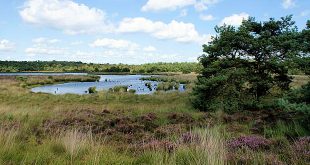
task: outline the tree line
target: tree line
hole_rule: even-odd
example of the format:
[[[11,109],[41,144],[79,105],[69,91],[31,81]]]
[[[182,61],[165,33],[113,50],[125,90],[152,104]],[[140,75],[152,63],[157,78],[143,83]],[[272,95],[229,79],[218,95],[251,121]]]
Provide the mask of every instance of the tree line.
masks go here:
[[[151,63],[138,65],[116,64],[103,64],[85,63],[79,62],[57,61],[0,61],[0,72],[31,72],[35,71],[39,72],[41,71],[56,72],[88,72],[92,73],[97,72],[112,72],[135,73],[149,73],[172,72],[180,72],[187,73],[194,72],[198,73],[202,68],[200,64],[195,62],[167,63]]]

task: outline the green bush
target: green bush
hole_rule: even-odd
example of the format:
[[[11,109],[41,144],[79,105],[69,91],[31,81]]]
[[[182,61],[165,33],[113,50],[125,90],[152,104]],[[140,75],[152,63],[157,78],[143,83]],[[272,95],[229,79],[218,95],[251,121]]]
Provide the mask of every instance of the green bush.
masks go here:
[[[88,89],[88,93],[93,94],[93,93],[97,93],[96,87],[89,87]]]
[[[129,92],[130,93],[134,93],[132,94],[136,93],[136,90],[135,89],[129,89],[128,93]]]
[[[112,91],[115,92],[127,92],[128,88],[128,86],[116,86],[114,87],[113,87]]]
[[[305,85],[298,89],[294,89],[288,92],[283,98],[279,99],[278,99],[276,104],[277,108],[281,109],[287,112],[291,112],[296,113],[296,118],[295,120],[300,123],[303,127],[310,131],[310,103],[309,105],[310,99],[310,81],[309,83]]]

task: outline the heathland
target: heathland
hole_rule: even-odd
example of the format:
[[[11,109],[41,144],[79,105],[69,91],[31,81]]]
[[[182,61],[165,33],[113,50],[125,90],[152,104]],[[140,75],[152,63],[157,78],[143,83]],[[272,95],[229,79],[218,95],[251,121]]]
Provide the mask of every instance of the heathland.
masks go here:
[[[0,111],[1,115],[0,122],[0,142],[1,146],[0,153],[0,160],[1,164],[106,164],[225,164],[230,163],[261,164],[272,163],[305,164],[309,161],[308,153],[304,153],[304,147],[309,144],[309,138],[298,139],[309,134],[299,123],[295,122],[294,117],[289,113],[282,113],[278,110],[270,111],[246,111],[230,114],[221,111],[213,112],[200,112],[192,107],[190,101],[190,88],[185,93],[173,92],[159,92],[152,95],[137,95],[125,92],[117,93],[105,91],[100,91],[96,94],[82,95],[55,95],[30,92],[28,86],[24,86],[19,77],[0,77]],[[186,80],[193,83],[197,76],[193,74],[172,76],[173,79]],[[305,76],[296,76],[294,86],[299,86],[310,80]],[[32,85],[52,78],[44,77],[32,79]],[[52,77],[57,80],[57,75]]]
[[[151,164],[156,165],[165,164],[180,165],[195,164],[202,165],[247,164],[290,164],[297,165],[310,163],[310,85],[309,78],[310,20],[305,29],[299,30],[295,26],[291,15],[277,20],[273,19],[263,22],[257,22],[253,17],[243,21],[240,27],[227,26],[215,27],[217,33],[208,44],[203,45],[204,54],[199,59],[199,63],[163,63],[136,65],[85,64],[78,62],[22,62],[6,61],[0,62],[0,72],[44,71],[49,72],[86,72],[94,74],[109,72],[124,74],[146,73],[151,74],[161,74],[154,77],[149,77],[144,80],[160,81],[159,90],[149,95],[139,95],[124,86],[109,90],[99,91],[90,87],[88,94],[81,95],[71,94],[58,95],[42,93],[33,93],[30,89],[35,86],[76,81],[98,81],[98,76],[91,75],[61,76],[0,76],[0,164]],[[186,84],[185,92],[167,90],[179,88],[178,83]],[[151,87],[151,83],[145,83],[146,87]]]

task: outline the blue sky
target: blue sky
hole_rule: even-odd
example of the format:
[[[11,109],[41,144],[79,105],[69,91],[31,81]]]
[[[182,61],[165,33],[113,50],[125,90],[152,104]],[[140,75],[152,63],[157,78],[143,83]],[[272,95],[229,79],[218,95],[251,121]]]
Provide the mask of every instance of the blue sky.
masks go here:
[[[214,33],[214,27],[225,23],[236,26],[240,25],[241,21],[251,16],[262,22],[271,17],[279,18],[293,13],[294,19],[299,29],[304,28],[306,22],[310,17],[310,0],[91,0],[0,0],[0,60],[55,60],[78,61],[98,63],[116,63],[137,64],[155,62],[171,62],[196,61],[202,53],[202,44],[208,42]]]

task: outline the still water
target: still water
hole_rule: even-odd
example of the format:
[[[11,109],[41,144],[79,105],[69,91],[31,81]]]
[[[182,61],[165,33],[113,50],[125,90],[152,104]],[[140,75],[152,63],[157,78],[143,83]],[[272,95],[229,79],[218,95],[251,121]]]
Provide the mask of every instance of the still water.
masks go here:
[[[107,90],[116,86],[125,85],[123,86],[128,86],[129,89],[134,89],[136,90],[136,94],[150,94],[155,93],[158,82],[154,81],[143,81],[139,79],[143,77],[147,77],[149,76],[139,75],[100,75],[100,79],[99,82],[75,82],[60,84],[53,85],[49,85],[38,87],[32,88],[32,92],[38,92],[56,94],[69,94],[67,93],[76,94],[87,94],[88,92],[88,88],[91,87],[96,87],[98,91],[99,90]],[[152,90],[151,90],[145,86],[145,82],[150,82],[152,87]],[[185,85],[181,84],[180,85],[179,91],[184,91],[184,86]]]

